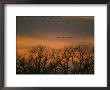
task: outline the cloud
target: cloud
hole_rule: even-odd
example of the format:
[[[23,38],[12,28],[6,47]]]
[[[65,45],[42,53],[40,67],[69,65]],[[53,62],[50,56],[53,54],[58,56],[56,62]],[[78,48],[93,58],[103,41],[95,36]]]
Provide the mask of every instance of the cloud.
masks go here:
[[[44,36],[44,33],[48,33],[53,34],[54,32],[54,35],[59,34],[69,34],[67,35],[73,34],[73,36],[94,36],[94,21],[93,16],[56,16],[58,17],[54,16],[38,16],[32,17],[34,16],[29,17],[25,16],[18,16],[17,19],[17,33],[18,35],[22,35],[32,37],[42,38],[40,37]]]

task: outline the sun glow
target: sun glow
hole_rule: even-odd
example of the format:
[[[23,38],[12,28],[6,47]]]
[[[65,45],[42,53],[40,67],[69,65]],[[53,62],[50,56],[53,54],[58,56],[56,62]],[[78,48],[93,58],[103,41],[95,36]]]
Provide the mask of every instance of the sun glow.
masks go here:
[[[38,45],[42,45],[47,47],[59,49],[59,48],[63,48],[65,46],[76,46],[81,44],[85,44],[85,43],[89,45],[93,45],[93,43],[94,43],[92,38],[82,39],[84,40],[78,39],[68,39],[70,40],[66,39],[67,40],[62,39],[58,40],[60,39],[56,39],[52,40],[51,38],[49,39],[45,39],[47,38],[43,39],[32,38],[21,36],[17,36],[16,43],[17,53],[21,54],[25,53],[25,52],[33,47]]]

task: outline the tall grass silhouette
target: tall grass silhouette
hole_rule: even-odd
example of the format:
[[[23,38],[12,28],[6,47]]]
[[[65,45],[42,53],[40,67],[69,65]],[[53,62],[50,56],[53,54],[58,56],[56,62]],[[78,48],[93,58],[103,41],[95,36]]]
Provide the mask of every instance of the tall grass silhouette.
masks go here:
[[[30,50],[28,52],[27,56],[19,56],[17,53],[16,60],[16,74],[94,74],[94,47],[89,47],[86,45],[80,45],[76,47],[68,46],[64,46],[63,48],[59,49],[51,48],[41,45],[36,45],[38,46],[34,47]],[[26,58],[27,57],[29,58]]]

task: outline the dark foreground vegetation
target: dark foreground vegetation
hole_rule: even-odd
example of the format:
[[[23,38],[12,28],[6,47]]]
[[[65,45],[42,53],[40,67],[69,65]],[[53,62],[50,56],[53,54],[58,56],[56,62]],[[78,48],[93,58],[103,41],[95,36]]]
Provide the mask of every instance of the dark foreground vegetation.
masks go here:
[[[65,47],[62,49],[55,49],[49,48],[41,45],[37,45],[39,46],[34,47],[28,52],[27,56],[21,56],[17,55],[16,60],[16,73],[19,74],[94,74],[94,49],[95,48],[86,46],[70,47],[72,46]]]

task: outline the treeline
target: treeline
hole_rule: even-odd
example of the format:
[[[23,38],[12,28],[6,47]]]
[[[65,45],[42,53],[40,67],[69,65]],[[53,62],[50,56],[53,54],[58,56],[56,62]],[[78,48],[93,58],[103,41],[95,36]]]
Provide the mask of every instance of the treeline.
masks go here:
[[[93,47],[83,46],[72,47],[72,46],[65,47],[61,49],[48,48],[48,47],[40,45],[39,45],[35,47],[34,47],[28,52],[27,56],[21,56],[17,55],[16,60],[16,73],[19,74],[94,74],[94,49]]]

